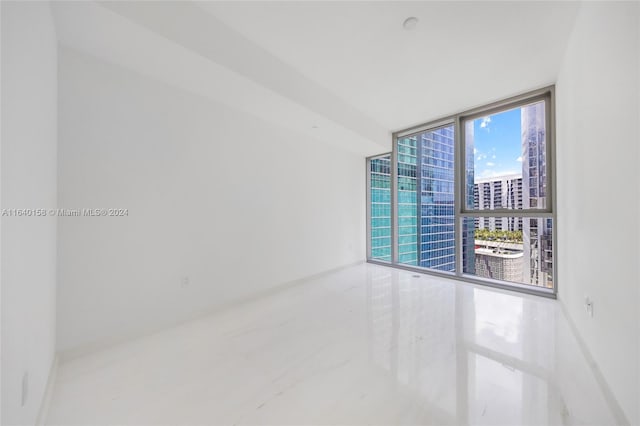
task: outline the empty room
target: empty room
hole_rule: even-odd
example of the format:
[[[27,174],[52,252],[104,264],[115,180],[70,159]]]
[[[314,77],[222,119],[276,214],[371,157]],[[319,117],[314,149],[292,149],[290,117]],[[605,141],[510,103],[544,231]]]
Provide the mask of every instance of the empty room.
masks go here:
[[[1,40],[0,243],[1,325],[1,424],[13,425],[640,425],[640,1],[7,1],[0,1]]]

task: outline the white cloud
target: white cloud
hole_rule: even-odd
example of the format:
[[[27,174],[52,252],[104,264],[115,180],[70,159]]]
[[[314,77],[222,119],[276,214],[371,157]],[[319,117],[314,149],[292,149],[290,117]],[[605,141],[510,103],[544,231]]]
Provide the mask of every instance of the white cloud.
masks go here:
[[[474,150],[474,155],[478,153],[478,151],[475,147]]]
[[[522,156],[520,156],[514,161],[521,162],[523,161]]]
[[[487,158],[487,155],[485,154],[480,154],[477,156],[477,160],[480,161],[481,161]]]
[[[491,167],[495,166],[496,164],[492,162],[488,162],[487,161],[486,166]]]
[[[496,155],[494,155],[496,154],[492,155],[492,159],[496,159]]]
[[[481,123],[480,126],[482,128],[487,128],[487,127],[491,121],[491,118],[488,116],[483,118]]]

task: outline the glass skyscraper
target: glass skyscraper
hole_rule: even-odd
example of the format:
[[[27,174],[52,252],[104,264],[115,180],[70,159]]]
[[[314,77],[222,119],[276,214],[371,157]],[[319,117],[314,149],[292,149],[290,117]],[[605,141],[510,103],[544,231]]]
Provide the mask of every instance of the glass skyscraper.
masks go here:
[[[371,222],[370,226],[371,234],[371,258],[378,260],[387,261],[391,262],[391,169],[391,159],[388,154],[387,156],[377,158],[370,160],[370,194]]]
[[[452,125],[420,134],[417,156],[420,160],[420,171],[418,176],[419,198],[417,202],[420,207],[420,266],[445,271],[455,271],[455,238],[454,187],[454,130]]]
[[[418,266],[417,238],[417,178],[416,174],[417,160],[417,135],[398,139],[398,210],[398,259],[399,263]]]
[[[454,156],[454,130],[453,125],[423,132],[398,139],[398,254],[400,263],[424,267],[444,271],[455,271]]]
[[[543,101],[526,106],[521,109],[522,155],[522,180],[524,203],[526,208],[546,208],[546,140],[545,105]],[[523,221],[523,240],[524,258],[528,260],[529,264],[525,271],[524,280],[529,284],[553,288],[553,273],[552,218],[528,218]]]

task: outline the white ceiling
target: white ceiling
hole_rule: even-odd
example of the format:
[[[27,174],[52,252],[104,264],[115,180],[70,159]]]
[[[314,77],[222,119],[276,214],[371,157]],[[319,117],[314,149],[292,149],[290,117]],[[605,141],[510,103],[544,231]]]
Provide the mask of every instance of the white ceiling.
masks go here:
[[[129,2],[55,2],[54,7],[58,36],[61,43],[184,89],[211,98],[324,142],[336,144],[365,156],[390,150],[390,131],[398,130],[508,96],[554,83],[579,4],[568,2],[263,2]],[[419,17],[418,27],[409,32],[402,29],[402,22],[409,16]]]
[[[203,2],[201,7],[310,78],[327,88],[387,128],[396,130],[554,82],[577,11],[578,4],[567,2],[391,2]],[[418,17],[419,23],[413,31],[403,30],[402,23],[409,16]]]

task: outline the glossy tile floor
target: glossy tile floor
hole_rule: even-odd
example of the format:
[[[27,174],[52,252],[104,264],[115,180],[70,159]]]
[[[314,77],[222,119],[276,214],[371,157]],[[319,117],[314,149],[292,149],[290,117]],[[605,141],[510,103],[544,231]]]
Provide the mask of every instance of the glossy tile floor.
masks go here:
[[[361,424],[398,425],[402,424],[477,425],[615,424],[613,417],[556,301],[500,291],[363,263],[151,336],[118,345],[60,365],[47,424],[166,424],[232,424]]]

